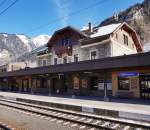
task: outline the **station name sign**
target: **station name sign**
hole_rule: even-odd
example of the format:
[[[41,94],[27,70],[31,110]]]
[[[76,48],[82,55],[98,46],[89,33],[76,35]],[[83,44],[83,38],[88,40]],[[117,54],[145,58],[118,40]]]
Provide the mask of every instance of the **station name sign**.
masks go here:
[[[139,72],[122,72],[117,75],[120,77],[128,77],[139,76]]]

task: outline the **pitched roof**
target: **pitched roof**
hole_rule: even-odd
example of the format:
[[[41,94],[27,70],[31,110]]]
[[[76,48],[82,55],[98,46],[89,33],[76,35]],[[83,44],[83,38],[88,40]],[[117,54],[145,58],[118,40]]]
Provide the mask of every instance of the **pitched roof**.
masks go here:
[[[49,48],[45,46],[44,45],[42,49],[41,47],[38,51],[37,49],[37,53],[39,53],[47,50]]]
[[[112,24],[104,26],[98,28],[97,32],[91,35],[90,37],[93,38],[95,37],[107,35],[112,33],[122,24],[120,23],[116,24]]]
[[[129,33],[130,33],[130,34],[132,37],[135,45],[138,52],[143,52],[143,48],[140,40],[138,36],[138,35],[134,29],[125,22],[123,23],[122,23],[120,27],[122,28]]]
[[[80,40],[81,42],[82,47],[83,46],[88,44],[92,44],[97,42],[101,42],[110,38],[110,35],[108,33],[107,35],[99,36],[91,38],[82,39]]]
[[[97,29],[97,32],[91,35],[90,38],[86,38],[81,40],[81,44],[83,45],[88,44],[92,44],[95,39],[102,39],[98,42],[100,42],[109,38],[109,34],[110,35],[116,31],[120,28],[122,28],[126,31],[131,34],[132,37],[135,44],[136,48],[138,52],[142,52],[143,50],[140,40],[138,37],[138,36],[135,30],[126,23],[125,22],[123,23],[112,24],[100,27]],[[101,37],[103,38],[100,38]]]
[[[71,30],[77,33],[77,35],[78,33],[80,37],[83,38],[88,37],[85,33],[71,26],[66,26],[68,27],[65,27],[61,29],[54,32],[54,33],[50,39],[47,44],[47,46],[51,44],[51,42],[56,35],[60,33],[62,33],[66,30]]]
[[[72,30],[78,33],[82,36],[87,37],[87,35],[81,31],[71,26],[67,26],[61,29],[56,31],[54,34],[61,32],[68,29],[68,30]]]

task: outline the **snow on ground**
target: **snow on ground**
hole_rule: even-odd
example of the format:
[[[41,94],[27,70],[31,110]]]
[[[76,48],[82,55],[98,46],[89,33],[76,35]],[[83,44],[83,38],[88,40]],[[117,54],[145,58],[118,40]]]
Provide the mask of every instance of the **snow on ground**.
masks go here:
[[[117,23],[119,24],[114,24],[103,26],[98,28],[98,32],[90,36],[93,38],[94,37],[101,36],[105,35],[110,34],[118,28],[121,24],[122,23]]]
[[[9,52],[7,51],[9,50],[2,50],[0,53],[0,58],[5,58],[10,56]]]
[[[146,52],[150,51],[150,43],[146,43],[144,46],[144,52]]]
[[[0,66],[5,64],[9,62],[11,58],[10,55],[9,51],[4,49],[1,51],[0,52]]]

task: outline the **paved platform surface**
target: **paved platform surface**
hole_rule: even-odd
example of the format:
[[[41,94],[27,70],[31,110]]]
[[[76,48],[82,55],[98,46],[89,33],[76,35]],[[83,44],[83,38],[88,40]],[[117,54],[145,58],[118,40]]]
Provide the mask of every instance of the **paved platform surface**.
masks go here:
[[[4,92],[0,92],[0,96],[2,96],[6,98],[13,99],[11,100],[18,98],[29,100],[33,100],[37,101],[44,102],[52,103],[62,105],[68,105],[80,107],[86,109],[88,110],[86,111],[91,111],[91,109],[107,110],[114,111],[118,113],[119,117],[129,118],[145,120],[150,121],[150,106],[148,101],[147,100],[147,104],[132,104],[131,102],[129,103],[109,102],[100,101],[85,99],[87,100],[81,99],[65,98],[61,97],[45,96],[36,95],[24,94],[16,93]]]

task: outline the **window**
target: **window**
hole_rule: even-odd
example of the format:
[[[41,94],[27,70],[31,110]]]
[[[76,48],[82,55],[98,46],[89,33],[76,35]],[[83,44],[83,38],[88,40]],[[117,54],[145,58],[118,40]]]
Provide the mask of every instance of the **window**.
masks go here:
[[[32,88],[36,88],[36,79],[32,79]]]
[[[91,60],[95,60],[96,58],[96,51],[92,51],[91,54]]]
[[[69,45],[69,41],[70,42],[68,37],[66,37],[62,39],[62,45],[65,46]]]
[[[75,89],[79,89],[80,84],[80,80],[76,75],[73,79],[73,88]]]
[[[57,58],[54,58],[54,65],[58,64],[57,63]]]
[[[121,90],[129,90],[130,86],[130,81],[128,77],[119,77],[118,80],[118,89]]]
[[[68,56],[68,63],[71,63],[72,61],[72,57],[70,56]]]
[[[62,64],[62,58],[58,58],[58,64]]]
[[[118,34],[116,32],[116,39],[118,39]]]
[[[41,59],[38,59],[38,66],[41,66],[42,63]]]
[[[41,87],[41,82],[38,78],[36,82],[36,87],[39,88]]]
[[[7,69],[5,68],[3,68],[2,72],[7,72]]]
[[[64,57],[63,59],[63,63],[66,64],[67,62],[67,57]]]
[[[123,38],[124,36],[124,44],[128,46],[128,35],[127,37],[124,33]]]
[[[90,86],[91,90],[98,90],[98,77],[91,77],[90,80]]]
[[[43,60],[43,66],[46,66],[47,65],[47,61],[45,60]]]
[[[42,88],[47,88],[47,80],[46,79],[42,79]]]
[[[74,57],[74,62],[78,62],[78,54],[75,54]]]

